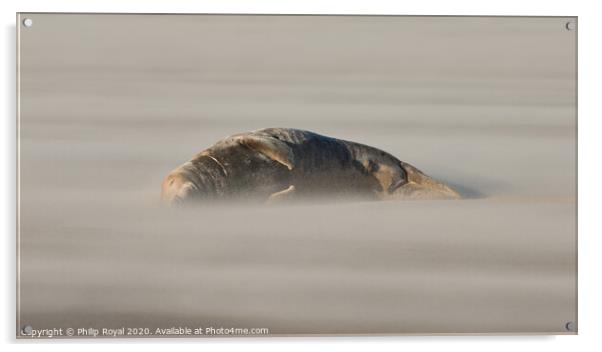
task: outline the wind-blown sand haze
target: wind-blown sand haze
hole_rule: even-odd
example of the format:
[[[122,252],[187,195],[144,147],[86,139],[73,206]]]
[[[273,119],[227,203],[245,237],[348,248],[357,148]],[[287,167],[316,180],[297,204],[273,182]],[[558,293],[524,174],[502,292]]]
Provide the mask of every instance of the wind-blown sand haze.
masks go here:
[[[30,14],[36,26],[20,29],[20,149],[18,325],[40,328],[201,327],[269,328],[270,334],[541,333],[566,333],[565,324],[576,321],[576,153],[575,32],[565,30],[566,18],[135,15],[74,15]],[[380,148],[459,190],[466,198],[458,201],[323,201],[285,205],[219,204],[177,208],[163,207],[159,200],[161,181],[171,170],[225,136],[266,127],[299,128]]]

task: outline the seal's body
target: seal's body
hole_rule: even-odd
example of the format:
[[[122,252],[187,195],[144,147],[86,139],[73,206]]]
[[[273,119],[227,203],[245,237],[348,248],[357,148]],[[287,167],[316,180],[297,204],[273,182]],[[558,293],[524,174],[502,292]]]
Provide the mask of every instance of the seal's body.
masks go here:
[[[459,199],[459,194],[447,186],[427,176],[412,166],[379,149],[353,142],[333,138],[302,130],[282,128],[270,128],[229,136],[203,151],[170,173],[162,183],[162,199],[170,204],[197,200],[218,199],[248,199],[271,200],[312,196],[357,196],[375,199]]]

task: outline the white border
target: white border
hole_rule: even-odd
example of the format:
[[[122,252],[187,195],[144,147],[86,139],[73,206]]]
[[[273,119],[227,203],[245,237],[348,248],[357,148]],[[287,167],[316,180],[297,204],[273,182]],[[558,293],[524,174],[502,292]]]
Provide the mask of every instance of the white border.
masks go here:
[[[410,337],[346,337],[324,338],[267,338],[203,340],[178,340],[126,341],[132,348],[144,344],[145,351],[164,350],[167,344],[178,343],[178,348],[191,349],[206,348],[226,350],[239,349],[263,351],[269,350],[338,349],[362,351],[366,349],[428,351],[443,349],[454,351],[506,351],[510,349],[530,349],[551,351],[602,350],[602,344],[597,336],[601,312],[599,300],[602,295],[599,270],[602,264],[597,251],[602,249],[598,202],[602,180],[599,152],[602,148],[599,137],[602,112],[599,105],[601,90],[595,84],[600,82],[602,55],[600,48],[602,22],[594,2],[559,1],[524,1],[508,0],[495,3],[483,1],[415,1],[411,2],[376,0],[307,0],[303,1],[269,0],[227,0],[205,1],[179,0],[88,0],[84,1],[4,0],[0,3],[3,28],[3,64],[2,105],[4,112],[2,122],[1,184],[4,197],[0,219],[3,225],[2,288],[3,317],[0,321],[0,333],[3,343],[13,344],[7,348],[42,348],[46,350],[81,350],[81,340],[45,342],[44,346],[26,341],[15,342],[15,231],[16,163],[15,40],[15,12],[106,12],[211,13],[257,13],[358,14],[455,15],[528,15],[579,16],[579,336],[445,337],[416,336]],[[85,349],[104,350],[112,340],[104,340],[96,344],[87,343]]]

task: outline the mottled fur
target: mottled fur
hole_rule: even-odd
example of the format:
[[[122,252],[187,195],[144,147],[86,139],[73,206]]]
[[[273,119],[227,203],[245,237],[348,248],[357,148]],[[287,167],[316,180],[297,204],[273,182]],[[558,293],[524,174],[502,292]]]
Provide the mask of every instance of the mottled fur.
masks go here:
[[[162,183],[162,199],[170,204],[197,200],[220,199],[250,199],[267,200],[290,199],[306,197],[336,197],[340,196],[363,197],[373,199],[449,199],[460,198],[459,194],[447,186],[427,176],[414,167],[379,149],[358,143],[337,139],[302,130],[283,128],[270,128],[234,135],[223,139],[171,172]]]

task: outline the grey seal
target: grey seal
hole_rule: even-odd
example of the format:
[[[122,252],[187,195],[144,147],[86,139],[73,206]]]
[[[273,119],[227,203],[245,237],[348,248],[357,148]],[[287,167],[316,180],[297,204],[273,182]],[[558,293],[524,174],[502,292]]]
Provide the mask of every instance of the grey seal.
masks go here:
[[[363,144],[334,138],[303,130],[287,128],[268,128],[250,132],[237,134],[225,138],[197,154],[190,160],[169,173],[162,183],[161,199],[168,204],[193,202],[200,200],[225,200],[229,199],[269,201],[315,197],[359,197],[377,200],[402,199],[457,199],[461,196],[450,187],[428,176],[413,166],[398,159],[385,151]]]

